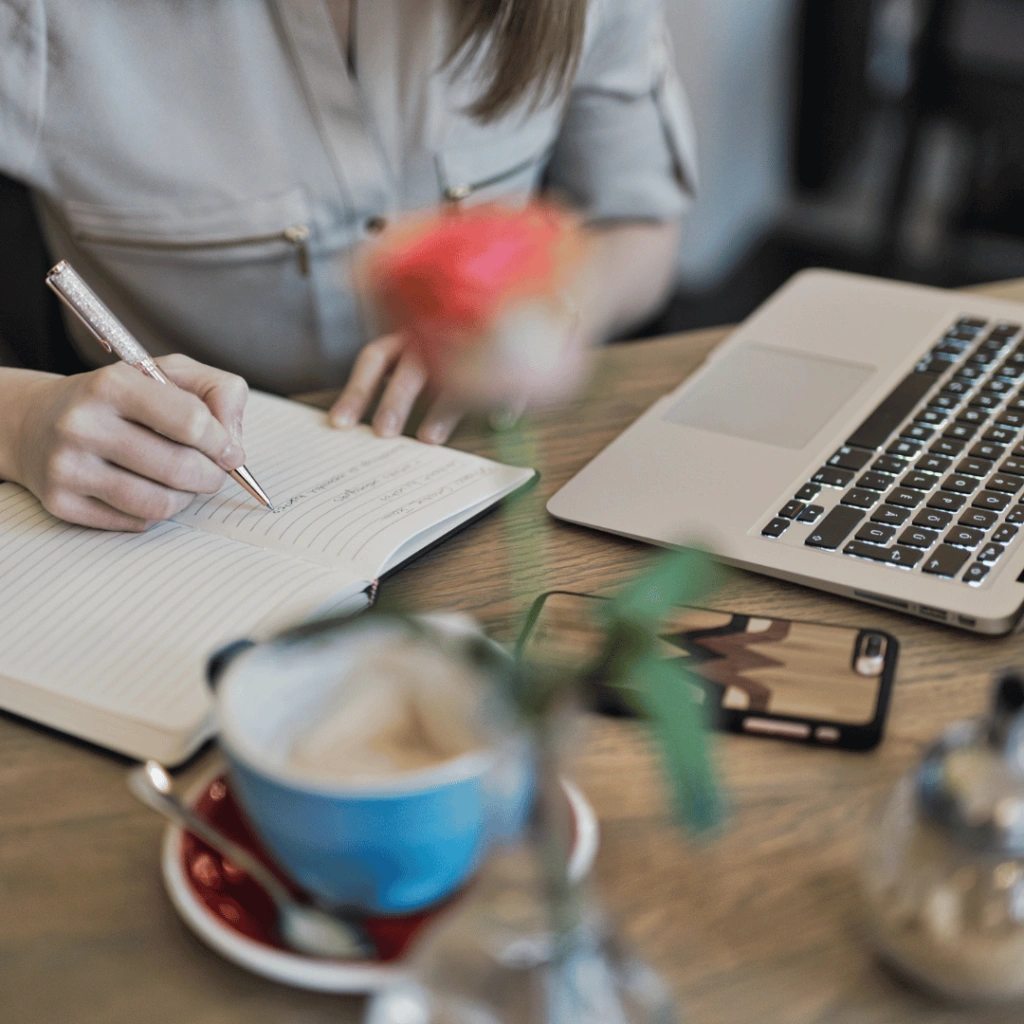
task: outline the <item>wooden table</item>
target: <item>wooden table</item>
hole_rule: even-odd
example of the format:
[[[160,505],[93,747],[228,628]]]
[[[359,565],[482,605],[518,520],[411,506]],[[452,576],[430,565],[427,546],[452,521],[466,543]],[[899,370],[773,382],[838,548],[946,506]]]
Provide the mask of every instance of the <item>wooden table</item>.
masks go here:
[[[720,737],[716,747],[733,808],[726,832],[706,848],[689,846],[668,821],[659,778],[642,726],[594,719],[578,757],[577,775],[602,820],[602,844],[596,868],[597,890],[628,933],[673,986],[691,1024],[954,1024],[1020,1024],[1024,1007],[957,1010],[902,985],[877,965],[866,945],[856,878],[859,844],[870,809],[947,723],[983,710],[993,671],[1024,661],[1024,637],[980,638],[750,574],[736,573],[711,603],[721,608],[889,630],[901,639],[902,655],[886,738],[876,753],[854,754],[736,736]],[[10,717],[0,715],[0,1022],[12,1024],[324,1024],[360,1020],[362,1001],[294,991],[246,974],[210,952],[181,925],[163,893],[156,863],[162,823],[126,794],[124,761]],[[723,333],[717,329],[610,348],[600,353],[597,395],[538,421],[546,469],[540,490],[545,499],[652,402],[698,366]],[[500,519],[492,515],[438,548],[388,582],[389,593],[415,608],[456,608],[473,613],[499,640],[509,640],[523,609],[508,598]],[[550,584],[572,589],[608,593],[651,557],[643,545],[558,523],[549,523]],[[488,454],[488,440],[465,429],[455,443]],[[1024,300],[1024,281],[991,288],[993,294]]]

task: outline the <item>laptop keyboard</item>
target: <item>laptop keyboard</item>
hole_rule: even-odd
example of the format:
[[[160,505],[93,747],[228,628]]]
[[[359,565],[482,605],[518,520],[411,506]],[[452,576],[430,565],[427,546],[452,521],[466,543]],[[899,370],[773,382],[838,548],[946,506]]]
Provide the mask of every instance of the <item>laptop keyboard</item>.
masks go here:
[[[964,317],[951,326],[914,369],[867,418],[840,448],[762,528],[762,536],[802,540],[803,545],[979,587],[1017,540],[1024,522],[1024,335],[1020,324]]]

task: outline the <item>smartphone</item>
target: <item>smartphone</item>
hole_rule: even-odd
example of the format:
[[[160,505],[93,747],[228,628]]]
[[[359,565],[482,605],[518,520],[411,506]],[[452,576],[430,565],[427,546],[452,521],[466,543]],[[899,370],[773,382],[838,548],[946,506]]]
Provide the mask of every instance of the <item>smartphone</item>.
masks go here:
[[[693,680],[694,698],[706,706],[710,725],[720,730],[847,749],[866,750],[875,747],[882,737],[898,656],[898,640],[886,632],[687,607],[677,609],[667,621],[661,637],[665,657],[678,660]],[[554,590],[535,601],[518,646],[526,660],[573,660],[581,664],[596,664],[602,648],[600,606],[604,598]],[[619,692],[603,680],[598,666],[586,682],[588,705],[604,714],[631,715],[636,711]]]

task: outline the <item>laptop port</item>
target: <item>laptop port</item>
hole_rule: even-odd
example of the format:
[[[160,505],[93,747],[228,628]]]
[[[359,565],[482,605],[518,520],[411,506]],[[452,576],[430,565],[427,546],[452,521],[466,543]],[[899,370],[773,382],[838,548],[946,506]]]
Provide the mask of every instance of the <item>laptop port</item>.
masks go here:
[[[927,606],[919,605],[918,610],[920,615],[943,621],[947,619],[948,615],[946,611]]]
[[[969,627],[976,627],[978,619],[962,615],[958,615],[958,620],[960,624]]]

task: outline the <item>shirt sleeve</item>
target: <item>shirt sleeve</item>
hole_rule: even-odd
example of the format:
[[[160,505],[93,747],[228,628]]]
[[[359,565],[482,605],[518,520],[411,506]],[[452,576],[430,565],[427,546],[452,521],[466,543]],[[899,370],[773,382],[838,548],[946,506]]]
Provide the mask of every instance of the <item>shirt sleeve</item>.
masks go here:
[[[588,37],[546,175],[545,187],[568,198],[591,221],[632,219],[661,221],[679,218],[688,207],[697,185],[696,145],[690,109],[674,65],[671,43],[659,0],[599,0],[594,5],[595,23]]]
[[[46,27],[42,0],[0,0],[0,173],[22,180],[27,176],[33,163],[40,136],[45,98],[46,70]]]

